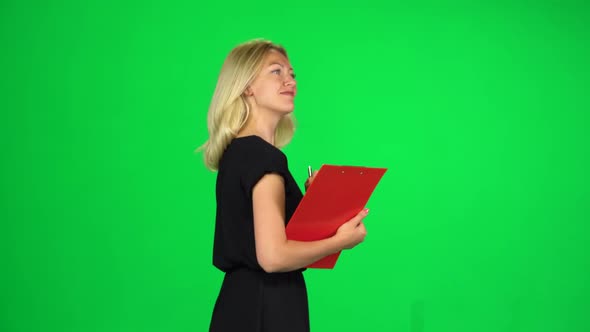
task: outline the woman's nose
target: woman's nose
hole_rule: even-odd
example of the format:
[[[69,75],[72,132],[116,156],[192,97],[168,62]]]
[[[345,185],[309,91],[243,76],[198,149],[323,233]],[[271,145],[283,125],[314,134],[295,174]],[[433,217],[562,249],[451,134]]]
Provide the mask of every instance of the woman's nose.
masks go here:
[[[294,86],[296,84],[295,80],[291,77],[289,76],[284,82],[285,85],[288,86]]]

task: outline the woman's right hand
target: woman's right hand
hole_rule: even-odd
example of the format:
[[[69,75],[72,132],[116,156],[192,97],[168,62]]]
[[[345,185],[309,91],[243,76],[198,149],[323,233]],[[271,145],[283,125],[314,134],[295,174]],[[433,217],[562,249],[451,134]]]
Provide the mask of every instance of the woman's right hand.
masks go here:
[[[363,241],[367,233],[366,229],[362,220],[368,215],[369,209],[363,209],[354,217],[339,227],[335,235],[339,240],[341,244],[342,249],[350,249],[354,247],[358,244]]]

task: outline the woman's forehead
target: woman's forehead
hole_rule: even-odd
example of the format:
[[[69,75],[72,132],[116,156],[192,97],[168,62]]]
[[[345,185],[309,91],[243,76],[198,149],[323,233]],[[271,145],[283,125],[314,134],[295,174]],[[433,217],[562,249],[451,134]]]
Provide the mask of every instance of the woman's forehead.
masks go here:
[[[274,63],[277,63],[282,65],[288,68],[291,68],[290,62],[289,62],[288,58],[281,53],[275,50],[270,50],[267,54],[265,60],[265,66],[268,66]]]

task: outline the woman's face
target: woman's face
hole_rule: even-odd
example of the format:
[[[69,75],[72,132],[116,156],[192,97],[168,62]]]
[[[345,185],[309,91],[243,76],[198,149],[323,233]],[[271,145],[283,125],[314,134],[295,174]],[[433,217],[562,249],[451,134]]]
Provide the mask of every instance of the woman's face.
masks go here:
[[[284,113],[289,113],[293,111],[294,107],[294,98],[297,92],[295,77],[293,70],[288,59],[284,55],[277,51],[271,50],[266,56],[260,72],[246,91],[246,95],[249,96],[251,101],[255,104],[257,108]]]

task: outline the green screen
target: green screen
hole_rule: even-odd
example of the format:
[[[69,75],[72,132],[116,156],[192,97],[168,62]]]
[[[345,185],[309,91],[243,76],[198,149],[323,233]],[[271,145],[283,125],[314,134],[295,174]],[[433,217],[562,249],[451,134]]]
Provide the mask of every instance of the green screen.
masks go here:
[[[389,168],[369,202],[368,236],[361,245],[342,254],[334,270],[306,270],[312,331],[568,331],[590,331],[589,148],[590,6],[583,2],[534,1],[397,4],[389,1],[331,2],[226,1],[215,5],[195,1],[99,2],[70,1],[50,2],[1,1],[0,6],[1,207],[0,240],[0,332],[43,331],[206,331],[223,274],[212,266],[216,174],[207,170],[195,149],[207,139],[206,113],[224,57],[236,44],[262,36],[286,47],[298,80],[295,114],[298,125],[293,141],[284,150],[294,177],[303,188],[308,164],[318,170],[325,163]]]

